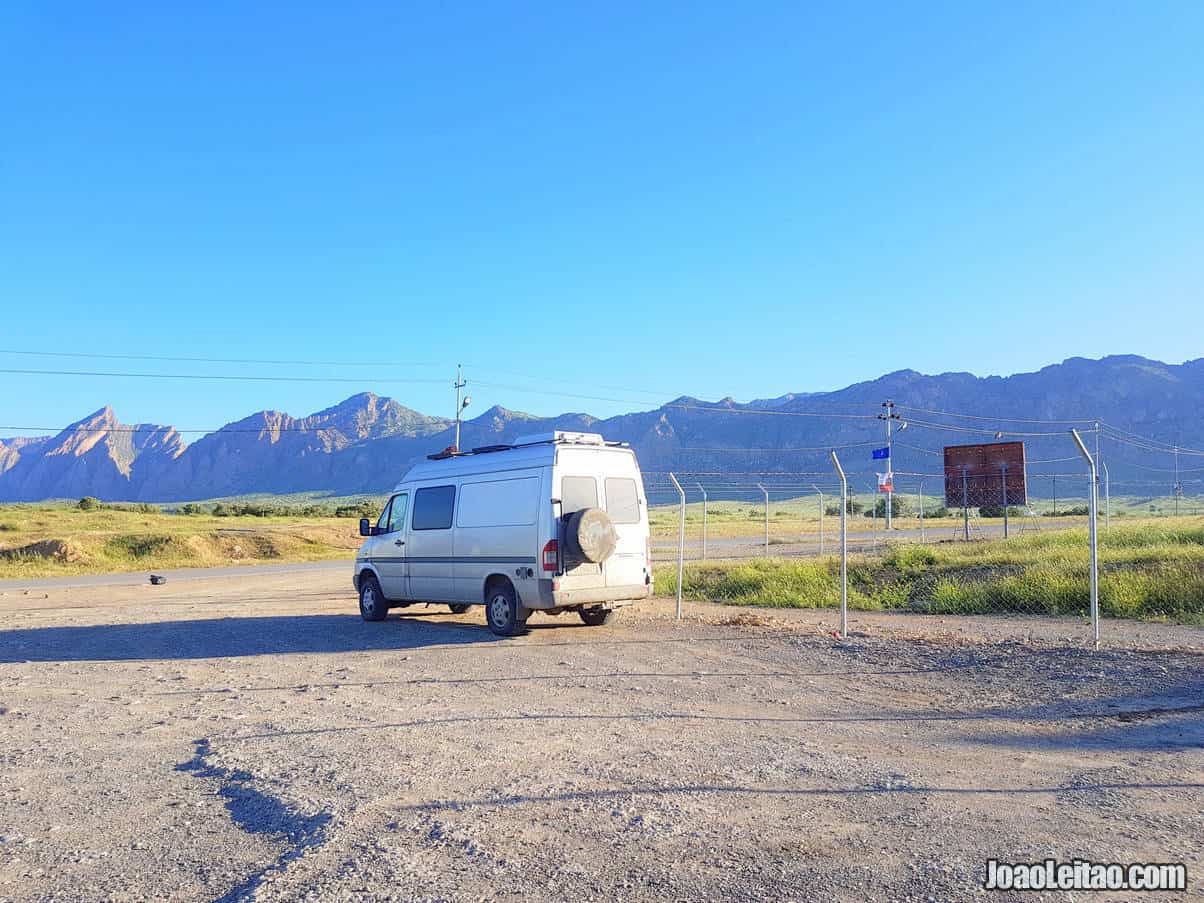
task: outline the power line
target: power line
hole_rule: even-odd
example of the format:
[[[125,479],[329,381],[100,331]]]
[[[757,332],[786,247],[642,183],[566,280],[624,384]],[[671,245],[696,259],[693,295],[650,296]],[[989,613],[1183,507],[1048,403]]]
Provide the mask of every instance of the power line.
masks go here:
[[[137,354],[88,353],[61,351],[40,351],[9,349],[0,349],[0,354],[8,354],[29,356],[86,359],[126,360],[186,363],[257,364],[262,365],[317,366],[363,366],[364,360],[354,361],[238,358],[225,358],[190,356],[164,356]],[[406,366],[425,367],[442,367],[446,364],[431,362],[409,361],[404,364],[389,363],[390,367]]]
[[[363,365],[363,361],[310,360],[290,359],[232,358],[189,356],[169,356],[138,354],[88,353],[82,352],[0,349],[0,354],[83,359],[127,360],[184,363],[248,364],[257,365],[320,366],[358,367]],[[620,387],[594,384],[566,377],[557,376],[558,380],[583,385],[597,385],[602,388],[661,396],[676,397],[674,393],[630,387]],[[443,362],[409,360],[403,363],[393,362],[388,363],[389,368],[408,367],[445,367]],[[492,363],[485,365],[473,365],[469,366],[482,366],[493,372],[500,372],[532,379],[540,378],[531,374],[497,367]]]
[[[777,448],[761,447],[738,448],[734,447],[679,447],[679,451],[700,452],[748,453],[771,453],[816,452],[872,446],[877,444],[876,440],[842,444],[807,447],[781,447]]]
[[[1095,423],[1095,418],[1065,419],[1029,419],[998,416],[977,415],[922,408],[908,405],[896,404],[895,406],[900,409],[922,413],[988,422],[1006,422],[1030,424],[1052,424]]]
[[[1197,457],[1204,456],[1204,450],[1196,449],[1182,446],[1162,445],[1159,440],[1148,440],[1143,437],[1138,437],[1141,441],[1118,435],[1111,435],[1105,430],[1104,435],[1111,441],[1148,451],[1152,451],[1165,454],[1182,454]],[[1105,424],[1106,430],[1111,430],[1116,429]]]
[[[909,418],[907,421],[910,425],[924,428],[981,435],[1000,435],[1012,437],[1062,437],[1066,434],[1060,432],[1028,432],[1008,430],[995,430],[934,423]]]
[[[47,370],[0,368],[0,373],[32,375],[167,379],[176,380],[203,380],[277,382],[352,383],[362,384],[366,381],[362,378],[350,377],[263,376],[240,374],[204,374],[148,373],[93,371]],[[408,379],[388,378],[380,379],[372,378],[372,382],[443,385],[446,381],[441,379]]]

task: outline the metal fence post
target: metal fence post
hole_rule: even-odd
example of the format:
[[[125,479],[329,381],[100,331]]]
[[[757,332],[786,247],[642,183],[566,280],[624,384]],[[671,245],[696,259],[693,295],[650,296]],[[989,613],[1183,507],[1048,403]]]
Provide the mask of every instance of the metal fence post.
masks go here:
[[[921,543],[925,543],[924,512],[923,481],[922,479],[919,484],[917,496],[919,516],[920,538]]]
[[[968,501],[967,467],[963,464],[962,468],[963,522],[964,541],[969,541]]]
[[[1007,463],[1002,461],[1000,465],[1001,471],[1002,501],[1003,501],[1003,537],[1008,539],[1008,508],[1007,485],[1006,481],[1007,473]]]
[[[707,556],[707,516],[708,498],[707,493],[701,483],[697,483],[698,487],[702,495],[703,500],[702,539],[702,560],[705,561]]]
[[[758,483],[757,485],[764,495],[764,553],[768,558],[769,552],[769,495],[768,491],[762,484]]]
[[[684,562],[685,530],[686,498],[684,491],[673,473],[669,473],[669,477],[680,496],[679,539],[679,550],[677,576],[676,609],[676,619],[680,620],[682,615],[683,580]]]
[[[840,635],[841,639],[847,639],[847,529],[848,495],[847,479],[834,449],[831,453],[831,459],[841,482],[840,531]]]
[[[1106,462],[1101,461],[1103,470],[1104,480],[1105,510],[1105,530],[1109,529],[1110,525],[1110,485],[1108,469]]]
[[[819,532],[820,536],[819,547],[819,555],[824,556],[824,506],[823,491],[813,484],[813,487],[817,492],[819,499]]]
[[[1100,641],[1098,585],[1097,495],[1097,476],[1095,460],[1083,442],[1077,430],[1071,429],[1071,434],[1081,454],[1088,464],[1090,476],[1089,497],[1090,586],[1090,606],[1094,647],[1098,650]]]

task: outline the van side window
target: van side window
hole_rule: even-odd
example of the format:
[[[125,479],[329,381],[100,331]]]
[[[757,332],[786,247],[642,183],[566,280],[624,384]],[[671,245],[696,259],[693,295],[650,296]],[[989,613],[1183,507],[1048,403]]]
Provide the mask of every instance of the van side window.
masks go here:
[[[408,494],[403,493],[393,497],[391,501],[391,507],[388,530],[390,533],[400,531],[404,529],[405,519],[408,509]]]
[[[452,524],[456,487],[452,485],[423,488],[416,490],[411,529],[418,530],[428,530],[449,529]]]
[[[578,510],[598,507],[597,481],[592,477],[582,476],[565,476],[562,478],[561,505],[562,514],[566,516]]]
[[[456,516],[457,526],[467,528],[535,525],[537,517],[540,481],[532,476],[518,479],[497,480],[462,484],[460,488],[460,498]]]
[[[605,482],[606,502],[606,509],[612,521],[617,524],[629,524],[640,523],[640,514],[637,489],[635,480],[624,478],[607,478]]]
[[[391,508],[392,498],[386,504],[376,524],[377,530],[382,533],[388,532],[389,517]]]

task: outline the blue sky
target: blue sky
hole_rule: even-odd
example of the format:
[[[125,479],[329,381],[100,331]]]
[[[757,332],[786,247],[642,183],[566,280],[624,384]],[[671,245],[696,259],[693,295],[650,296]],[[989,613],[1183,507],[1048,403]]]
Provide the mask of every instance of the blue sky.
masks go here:
[[[48,359],[0,353],[0,368],[340,377],[352,382],[205,382],[1,374],[0,424],[58,427],[108,402],[123,419],[207,429],[266,406],[304,415],[367,388],[429,413],[449,414],[455,362],[473,379],[521,388],[472,385],[476,412],[493,403],[544,414],[573,409],[609,414],[683,395],[747,398],[830,389],[896,369],[1011,374],[1081,354],[1138,353],[1174,362],[1203,355],[1199,290],[1204,274],[1204,5],[1192,4],[465,4],[438,10],[431,4],[57,4],[16,2],[0,10],[0,294],[3,349],[350,362],[330,367]],[[613,402],[556,396],[551,391],[621,399]]]

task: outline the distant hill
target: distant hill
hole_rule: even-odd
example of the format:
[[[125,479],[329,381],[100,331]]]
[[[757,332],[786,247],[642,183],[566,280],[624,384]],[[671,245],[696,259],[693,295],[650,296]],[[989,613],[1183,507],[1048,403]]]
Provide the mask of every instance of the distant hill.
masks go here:
[[[655,409],[600,420],[582,412],[543,419],[497,406],[463,423],[463,448],[508,442],[523,434],[557,429],[588,430],[631,443],[647,471],[828,471],[825,447],[879,439],[883,425],[873,418],[884,399],[893,398],[910,424],[896,445],[895,470],[901,474],[938,472],[941,445],[990,440],[995,429],[1026,440],[1033,474],[1082,469],[1059,459],[1075,454],[1064,432],[1071,425],[1022,422],[1098,417],[1123,430],[1194,448],[1204,447],[1199,409],[1204,397],[1204,358],[1174,366],[1136,356],[1114,356],[1096,360],[1073,358],[1033,373],[981,378],[968,373],[922,374],[906,369],[833,392],[790,394],[740,405],[729,398],[711,403],[686,396]],[[335,406],[301,418],[277,411],[260,411],[187,444],[171,426],[121,424],[108,406],[49,437],[0,439],[0,501],[23,501],[92,495],[108,500],[170,502],[254,493],[329,492],[340,495],[387,492],[413,460],[452,444],[452,422],[416,412],[391,399],[362,392]],[[1168,482],[1169,456],[1106,442],[1113,481]],[[852,472],[871,473],[868,450],[846,452]],[[987,431],[979,434],[933,428],[936,423]],[[831,413],[860,414],[866,419],[836,418]],[[943,411],[983,418],[950,417]]]

